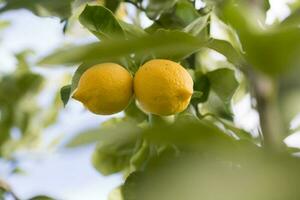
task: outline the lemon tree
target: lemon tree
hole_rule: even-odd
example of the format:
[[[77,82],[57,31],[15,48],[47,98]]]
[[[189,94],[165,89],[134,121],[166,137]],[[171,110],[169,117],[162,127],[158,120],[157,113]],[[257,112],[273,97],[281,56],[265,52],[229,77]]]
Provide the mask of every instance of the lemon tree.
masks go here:
[[[63,103],[67,106],[69,101],[80,100],[89,111],[101,115],[108,115],[123,111],[121,115],[110,119],[98,128],[81,132],[66,145],[67,149],[97,142],[91,163],[97,171],[103,175],[122,173],[125,181],[111,193],[110,200],[175,200],[205,199],[224,200],[254,199],[263,200],[286,199],[299,199],[300,159],[292,155],[300,150],[286,146],[284,139],[298,130],[291,128],[291,123],[299,112],[299,60],[300,47],[299,16],[300,6],[297,1],[289,4],[291,13],[286,19],[267,24],[266,17],[271,6],[268,0],[205,0],[201,1],[191,0],[148,0],[66,1],[55,4],[41,0],[25,1],[3,1],[2,12],[13,9],[26,8],[38,15],[46,16],[51,15],[57,16],[65,21],[64,31],[68,32],[68,21],[79,23],[98,40],[87,44],[63,46],[38,62],[38,66],[68,66],[77,68],[70,83],[62,88],[60,92]],[[259,125],[256,130],[245,130],[237,125],[233,107],[241,100],[246,98],[251,99],[253,107],[259,118]]]

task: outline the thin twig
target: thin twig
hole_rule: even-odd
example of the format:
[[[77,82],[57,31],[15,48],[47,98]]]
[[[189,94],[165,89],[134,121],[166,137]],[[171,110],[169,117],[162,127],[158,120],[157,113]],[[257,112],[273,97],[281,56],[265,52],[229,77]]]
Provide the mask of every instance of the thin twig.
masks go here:
[[[10,194],[14,200],[20,200],[12,189],[9,185],[8,183],[1,179],[0,180],[0,189],[2,189],[6,192]]]

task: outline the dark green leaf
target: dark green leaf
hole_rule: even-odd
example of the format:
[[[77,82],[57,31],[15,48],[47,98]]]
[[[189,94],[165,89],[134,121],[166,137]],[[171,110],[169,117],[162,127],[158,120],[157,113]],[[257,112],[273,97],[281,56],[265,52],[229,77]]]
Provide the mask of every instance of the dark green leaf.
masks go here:
[[[115,12],[118,8],[122,0],[105,0],[105,7],[112,11],[113,12]]]
[[[215,92],[219,97],[220,99],[226,103],[230,102],[231,99],[237,89],[239,85],[239,84],[235,77],[235,73],[233,70],[225,68],[221,68],[223,69],[218,69],[207,73],[207,77],[209,78],[211,89],[215,91]]]
[[[191,23],[200,16],[194,7],[192,3],[186,0],[177,0],[175,6],[169,9],[164,11],[156,21],[155,19],[155,21],[151,27],[147,28],[148,33],[149,32],[154,32],[160,29],[172,29],[181,30],[185,27]]]
[[[84,26],[96,36],[100,39],[110,39],[116,37],[120,37],[124,36],[124,32],[121,26],[118,21],[114,16],[112,12],[106,8],[101,6],[91,6],[87,5],[84,10],[81,14],[79,18],[80,22]]]
[[[65,106],[66,106],[70,98],[71,92],[71,85],[67,85],[63,87],[62,87],[60,91],[60,93],[61,99],[64,105]]]
[[[195,74],[194,86],[194,90],[202,92],[202,94],[201,98],[193,99],[192,100],[192,104],[196,106],[198,105],[196,104],[207,101],[209,95],[210,89],[210,82],[207,76],[202,73],[203,72],[197,71]]]

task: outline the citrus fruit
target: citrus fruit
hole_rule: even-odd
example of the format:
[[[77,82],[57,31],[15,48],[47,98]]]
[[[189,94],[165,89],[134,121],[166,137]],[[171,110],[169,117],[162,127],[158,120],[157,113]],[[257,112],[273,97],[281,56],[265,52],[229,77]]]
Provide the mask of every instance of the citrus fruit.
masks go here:
[[[96,114],[104,115],[108,115],[116,113],[121,111],[128,105],[133,94],[133,80],[131,75],[126,69],[119,65],[114,63],[101,63],[93,66],[84,72],[79,80],[78,87],[73,96],[73,98],[81,102],[92,112]]]
[[[191,97],[193,93],[193,81],[187,70],[177,63],[169,60],[159,59],[156,59],[149,61],[139,68],[134,78],[134,89],[137,101],[139,102],[141,108],[145,111],[154,114],[163,116],[170,115],[181,112],[186,109],[190,101]]]

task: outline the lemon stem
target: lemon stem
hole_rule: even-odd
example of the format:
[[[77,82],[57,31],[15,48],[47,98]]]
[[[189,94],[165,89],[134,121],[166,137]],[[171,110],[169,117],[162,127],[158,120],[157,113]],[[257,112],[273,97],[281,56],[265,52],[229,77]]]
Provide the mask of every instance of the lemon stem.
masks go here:
[[[148,117],[150,126],[160,125],[171,124],[174,122],[175,118],[175,116],[174,115],[166,116],[162,116],[151,114],[149,114]]]

